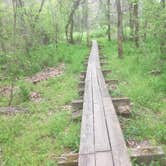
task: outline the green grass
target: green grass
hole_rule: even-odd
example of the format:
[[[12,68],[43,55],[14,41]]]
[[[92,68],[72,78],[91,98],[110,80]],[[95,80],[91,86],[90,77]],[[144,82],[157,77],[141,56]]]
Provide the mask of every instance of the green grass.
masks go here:
[[[79,146],[80,123],[73,122],[71,118],[71,112],[69,108],[64,106],[69,105],[72,100],[78,97],[77,91],[77,87],[79,79],[79,74],[83,67],[82,63],[85,57],[88,53],[88,48],[84,45],[70,45],[61,43],[56,50],[52,45],[39,48],[31,51],[31,55],[27,58],[30,63],[30,66],[20,74],[20,79],[15,82],[15,86],[19,88],[15,93],[12,106],[17,106],[28,110],[28,113],[19,113],[15,115],[0,115],[0,164],[10,166],[23,165],[27,166],[32,165],[32,166],[43,165],[56,165],[56,157],[63,153],[70,151],[77,151]],[[56,67],[60,63],[65,63],[65,70],[64,75],[43,81],[35,85],[25,81],[23,76],[31,75],[48,66]],[[42,100],[40,103],[35,103],[29,100],[28,97],[29,93],[34,91],[40,93]],[[8,98],[0,96],[0,106],[7,106],[8,102]],[[10,82],[5,81],[0,83],[7,86]]]
[[[126,96],[130,98],[133,103],[132,113],[132,117],[127,120],[123,121],[124,127],[123,131],[126,139],[145,140],[149,140],[154,145],[160,145],[166,150],[166,102],[166,88],[165,84],[166,80],[165,59],[160,56],[159,47],[157,41],[148,41],[145,45],[140,48],[135,48],[131,42],[124,42],[124,55],[123,59],[119,59],[117,53],[117,45],[115,41],[110,42],[100,39],[100,42],[103,46],[102,53],[107,56],[108,62],[109,64],[106,68],[112,69],[112,74],[109,75],[108,78],[113,79],[119,79],[120,83],[117,90],[112,93],[113,96]],[[157,76],[152,76],[149,72],[156,69],[161,70],[161,74]]]

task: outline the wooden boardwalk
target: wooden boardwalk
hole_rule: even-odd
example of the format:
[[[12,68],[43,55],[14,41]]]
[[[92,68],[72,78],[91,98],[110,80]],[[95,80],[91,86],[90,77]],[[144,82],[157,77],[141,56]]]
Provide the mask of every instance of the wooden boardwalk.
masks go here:
[[[83,110],[81,130],[81,135],[79,155],[79,166],[131,166],[130,158],[129,158],[126,145],[124,139],[118,118],[115,111],[114,107],[105,82],[101,69],[99,58],[99,54],[97,42],[93,41],[92,45],[92,49],[89,57],[86,77],[85,82],[85,90],[84,97]]]

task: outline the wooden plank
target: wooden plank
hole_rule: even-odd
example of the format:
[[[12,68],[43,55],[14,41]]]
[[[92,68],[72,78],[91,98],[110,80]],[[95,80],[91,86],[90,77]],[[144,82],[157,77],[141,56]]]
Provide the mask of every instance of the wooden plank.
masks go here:
[[[79,155],[79,161],[78,166],[96,166],[95,162],[96,164],[95,159],[95,154],[89,154],[85,155]]]
[[[104,105],[105,116],[107,124],[109,137],[110,139],[114,164],[114,166],[131,166],[131,164],[127,149],[122,132],[119,121],[117,116],[108,90],[105,82],[104,77],[101,71],[101,67],[99,63],[99,56],[100,55],[96,54],[97,60],[97,66],[98,64],[97,71],[97,76],[102,96],[102,100]]]
[[[114,163],[115,166],[131,166],[131,164],[127,149],[122,132],[119,121],[116,114],[111,98],[109,95],[109,93],[105,85],[104,77],[103,76],[101,72],[102,71],[98,71],[99,77],[101,79],[98,79],[100,84],[101,91],[103,98],[102,98],[103,100],[105,111],[106,118],[108,130],[110,140],[111,144],[112,152]]]
[[[88,71],[86,80],[85,91],[84,99],[83,110],[82,122],[81,129],[80,147],[80,149],[79,153],[82,154],[94,153],[94,138],[93,115],[92,98],[92,90],[91,77],[91,73],[92,72]]]
[[[138,163],[142,163],[146,165],[151,165],[149,164],[153,161],[162,161],[160,160],[164,159],[165,155],[163,150],[162,147],[158,146],[147,146],[138,148],[130,149],[130,154],[132,159],[136,160]],[[159,164],[162,165],[162,164],[163,163]]]
[[[96,153],[96,166],[114,166],[112,158],[112,154],[109,150],[109,152],[100,152]]]
[[[73,109],[79,110],[82,109],[83,105],[83,100],[79,99],[80,100],[76,100],[72,101],[71,106],[72,104]]]
[[[112,98],[112,100],[113,104],[119,106],[120,105],[121,106],[126,105],[130,105],[130,99],[127,97],[121,97],[119,98],[115,97],[117,98]]]
[[[94,122],[95,138],[95,142],[96,160],[96,166],[108,166],[108,164],[111,166],[113,166],[113,163],[111,149],[109,141],[108,135],[105,118],[103,105],[102,101],[102,97],[100,92],[99,85],[97,79],[97,75],[96,71],[98,67],[99,63],[98,61],[97,63],[97,59],[96,55],[98,55],[97,43],[94,43],[95,46],[97,50],[96,49],[93,55],[93,72],[92,70],[93,75],[92,79],[93,83],[93,93],[94,111]]]
[[[107,130],[105,120],[103,107],[100,90],[99,87],[97,80],[96,67],[94,64],[92,72],[93,74],[92,79],[93,95],[94,113],[94,120],[95,142],[95,151],[106,151],[111,150],[109,142]]]
[[[92,93],[92,84],[91,77],[92,79],[91,67],[92,59],[93,47],[90,54],[89,60],[85,82],[84,101],[83,108],[83,112],[81,128],[81,137],[80,142],[79,159],[78,166],[95,166],[95,159],[94,136],[94,121],[93,112]]]

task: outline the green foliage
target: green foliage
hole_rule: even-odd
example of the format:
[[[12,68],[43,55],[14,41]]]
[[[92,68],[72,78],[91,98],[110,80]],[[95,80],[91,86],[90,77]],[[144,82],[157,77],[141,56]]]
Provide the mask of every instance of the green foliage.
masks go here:
[[[90,36],[93,38],[98,38],[106,36],[106,31],[107,27],[105,26],[101,27],[99,27],[94,30],[90,33]]]
[[[24,102],[28,101],[30,96],[29,97],[30,93],[30,92],[26,85],[25,86],[24,84],[20,85],[19,89],[20,87],[19,97],[21,98],[22,102]]]
[[[16,93],[13,102],[13,106],[22,108],[28,111],[25,113],[18,113],[12,116],[6,116],[4,115],[0,116],[0,146],[3,152],[1,158],[2,164],[11,166],[20,165],[56,165],[56,157],[68,150],[78,151],[79,142],[80,124],[71,121],[71,117],[70,108],[67,107],[73,99],[78,97],[77,90],[79,72],[83,69],[83,60],[89,51],[85,45],[69,45],[64,43],[60,43],[57,48],[52,45],[50,45],[31,50],[29,56],[22,55],[29,63],[29,67],[24,70],[20,73],[18,75],[20,79],[15,82],[15,86],[21,88],[16,88]],[[25,76],[31,75],[48,66],[56,67],[60,63],[65,63],[65,70],[63,75],[43,81],[35,85],[29,82],[25,81]],[[41,101],[38,103],[29,100],[29,92],[38,92],[41,96]],[[7,103],[5,95],[0,102],[1,106],[5,106]],[[9,81],[4,81],[5,86],[9,84]],[[39,68],[35,68],[38,64]]]

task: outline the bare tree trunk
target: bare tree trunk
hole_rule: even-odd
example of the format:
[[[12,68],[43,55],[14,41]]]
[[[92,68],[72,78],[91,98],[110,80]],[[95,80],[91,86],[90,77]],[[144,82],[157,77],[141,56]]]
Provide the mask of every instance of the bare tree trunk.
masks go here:
[[[36,14],[32,28],[35,29],[37,22],[38,22],[40,13],[42,12],[45,1],[46,0],[42,0],[40,6],[40,7],[37,14]]]
[[[75,12],[79,5],[81,0],[75,0],[73,4],[73,6],[69,15],[68,21],[65,27],[66,38],[69,43],[74,43],[73,34],[73,32],[74,20],[73,21]],[[68,34],[69,32],[69,36]]]
[[[111,6],[110,0],[107,0],[107,16],[108,30],[107,28],[108,39],[110,42],[111,38],[111,31],[110,33],[111,29],[110,20],[111,20],[110,11],[110,4]]]
[[[74,25],[74,21],[72,17],[70,24],[70,43],[74,43],[73,32]]]
[[[17,2],[14,0],[12,0],[13,12],[13,37],[12,35],[13,39],[14,45],[13,43],[14,47],[14,54],[16,50],[16,30],[17,16]],[[11,106],[13,100],[13,96],[14,84],[14,78],[12,75],[11,80],[11,87],[10,92],[9,101],[8,105]],[[12,65],[11,63],[10,65]]]
[[[138,12],[138,1],[134,3],[134,22],[135,26],[134,39],[136,47],[139,47],[139,25]]]
[[[46,0],[42,0],[40,6],[40,7],[37,14],[36,13],[35,22],[39,19],[40,12],[41,14],[45,1]]]
[[[24,12],[25,13],[21,12],[17,15],[19,16],[21,21],[20,20],[21,24],[22,29],[23,27],[22,32],[22,36],[25,43],[25,50],[28,55],[29,53],[29,48],[32,44],[32,40],[31,42],[29,42],[27,34],[28,34],[28,29],[27,29],[24,17],[24,13],[27,14],[25,8],[24,4],[22,0],[12,0],[14,5],[15,2],[16,6],[16,9],[20,9],[19,8],[24,11]]]
[[[59,31],[58,24],[56,18],[56,11],[54,10],[54,6],[52,5],[51,0],[49,0],[49,7],[51,12],[52,18],[52,22],[54,29],[54,40],[57,48],[58,40],[58,36],[59,38],[58,33],[58,29]]]
[[[118,24],[117,28],[118,30],[117,34],[118,38],[118,56],[121,58],[123,55],[123,24],[122,20],[123,22],[122,18],[123,19],[121,7],[121,1],[120,0],[116,0],[117,9],[118,19]]]
[[[133,39],[134,27],[133,13],[133,4],[134,3],[130,2],[129,7],[129,16],[130,14],[129,18],[130,17],[129,21],[130,27],[130,39],[134,40]]]
[[[14,48],[14,53],[16,50],[16,31],[17,17],[17,1],[13,0],[12,0],[13,14],[13,40],[14,44],[13,42]]]
[[[90,40],[89,37],[90,39],[89,34],[89,26],[88,13],[89,12],[88,7],[88,0],[85,0],[85,18],[86,30],[86,34],[87,40],[86,38],[87,42],[87,46],[91,45],[90,44]]]
[[[56,22],[55,27],[55,40],[56,46],[57,48],[58,40],[58,24]]]

